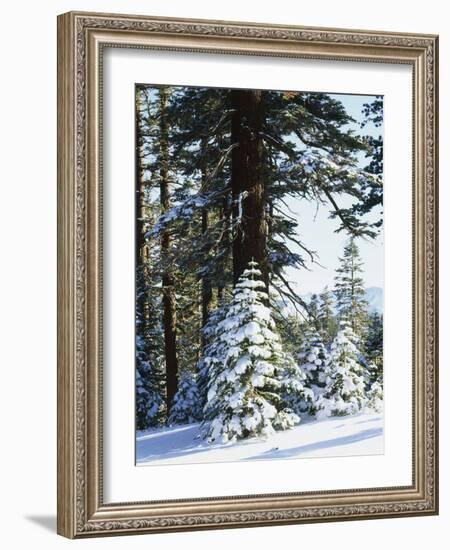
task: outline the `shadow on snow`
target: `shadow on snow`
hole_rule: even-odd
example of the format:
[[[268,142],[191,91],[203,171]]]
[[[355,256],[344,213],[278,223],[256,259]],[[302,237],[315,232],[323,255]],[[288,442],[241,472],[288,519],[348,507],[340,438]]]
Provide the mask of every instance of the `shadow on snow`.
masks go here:
[[[137,433],[136,444],[137,464],[143,464],[154,461],[181,458],[190,456],[195,463],[195,456],[206,453],[221,450],[227,452],[228,459],[235,460],[252,460],[278,458],[293,458],[317,451],[319,457],[323,450],[347,446],[353,444],[370,440],[382,436],[384,427],[367,427],[361,425],[380,421],[380,417],[359,419],[348,417],[347,422],[351,421],[353,425],[349,432],[333,438],[333,431],[343,429],[348,432],[341,416],[327,419],[326,423],[311,418],[303,419],[301,424],[292,430],[284,432],[278,432],[273,441],[274,447],[267,449],[270,440],[254,438],[233,443],[215,443],[211,444],[200,438],[200,425],[196,424],[161,428],[146,432]],[[227,451],[238,448],[242,449],[238,456],[229,456]],[[304,435],[307,441],[302,445],[295,445],[295,443],[302,440]],[[306,428],[310,434],[299,434]],[[324,434],[321,429],[325,426],[329,427]],[[315,425],[320,430],[316,434]],[[266,448],[261,450],[261,444]]]
[[[139,463],[162,458],[169,458],[175,456],[182,456],[188,454],[195,454],[210,450],[212,446],[202,439],[196,439],[199,434],[199,424],[191,424],[193,425],[180,426],[165,428],[137,436],[136,440],[137,446],[137,454]]]
[[[291,458],[300,456],[305,453],[315,451],[352,444],[376,437],[381,436],[383,432],[382,428],[376,428],[372,429],[366,429],[354,434],[339,437],[329,440],[320,441],[305,445],[281,450],[276,449],[272,449],[250,457],[245,458],[244,460],[251,460],[277,458]]]

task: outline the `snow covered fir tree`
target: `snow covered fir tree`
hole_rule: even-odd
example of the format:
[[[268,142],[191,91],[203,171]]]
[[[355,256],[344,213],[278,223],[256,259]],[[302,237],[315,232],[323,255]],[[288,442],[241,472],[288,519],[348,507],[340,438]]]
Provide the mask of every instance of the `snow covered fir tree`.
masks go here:
[[[195,374],[185,370],[180,376],[177,393],[175,395],[168,419],[168,424],[190,424],[200,421],[203,417],[202,405],[199,392],[197,381]]]
[[[361,275],[363,271],[362,261],[353,235],[344,248],[344,252],[336,271],[335,286],[336,307],[340,318],[345,320],[350,326],[355,336],[365,339],[367,326],[367,304],[365,298],[364,280]]]
[[[205,410],[206,431],[205,435],[211,442],[219,439],[224,442],[256,436],[269,436],[276,430],[288,429],[299,422],[299,418],[288,405],[283,396],[288,395],[295,399],[304,399],[303,375],[292,359],[283,350],[268,303],[268,295],[256,262],[251,261],[234,287],[231,300],[226,309],[225,318],[217,325],[218,350],[213,351]]]
[[[136,85],[136,419],[137,461],[154,463],[308,456],[328,448],[337,453],[364,453],[366,448],[357,419],[359,415],[372,415],[382,445],[383,379],[383,308],[382,292],[383,245],[383,138],[379,135],[383,120],[383,99],[377,96],[346,96],[326,93],[146,85]],[[314,437],[325,440],[352,439],[340,448],[311,442]],[[345,420],[333,425],[335,416]]]
[[[309,387],[322,387],[324,383],[324,379],[323,375],[328,361],[328,353],[324,344],[319,334],[313,330],[307,333],[303,343],[303,348],[298,357],[299,362],[305,374]]]
[[[343,321],[337,334],[331,345],[329,360],[324,371],[325,387],[317,401],[317,407],[320,416],[341,416],[356,413],[364,408],[366,404],[365,386],[363,374],[363,367],[360,362],[360,353],[355,343],[358,339],[347,321]]]
[[[136,325],[136,423],[137,429],[141,430],[157,426],[164,422],[166,414],[166,405],[164,397],[164,363],[162,348],[162,336],[159,323],[154,322],[156,305],[153,301],[156,297],[150,292],[145,292],[143,286],[143,273],[140,269],[136,282]]]

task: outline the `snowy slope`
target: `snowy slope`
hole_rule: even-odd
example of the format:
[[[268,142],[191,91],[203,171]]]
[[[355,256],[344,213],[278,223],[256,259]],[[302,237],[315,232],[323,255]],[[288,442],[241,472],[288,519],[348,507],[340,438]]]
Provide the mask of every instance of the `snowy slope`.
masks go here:
[[[323,420],[306,419],[293,429],[277,433],[267,440],[253,439],[231,444],[209,444],[198,437],[199,424],[195,424],[138,432],[136,440],[137,465],[152,465],[233,461],[284,458],[301,458],[382,454],[384,450],[383,427],[383,414],[359,414],[353,416],[328,418]]]

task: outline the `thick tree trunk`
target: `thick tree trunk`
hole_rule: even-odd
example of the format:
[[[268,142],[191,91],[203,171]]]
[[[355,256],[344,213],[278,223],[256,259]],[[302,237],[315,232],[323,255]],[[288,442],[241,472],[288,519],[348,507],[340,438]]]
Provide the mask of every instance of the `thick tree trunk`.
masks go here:
[[[145,165],[145,151],[144,142],[149,136],[150,129],[144,113],[150,109],[150,100],[140,87],[136,87],[136,107],[135,130],[135,149],[136,159],[135,168],[136,188],[135,205],[136,233],[135,237],[136,257],[138,262],[144,266],[148,262],[149,256],[149,251],[148,244],[145,238],[146,228],[146,222],[148,222],[148,212],[147,193],[149,189],[149,183],[145,181],[144,175]]]
[[[148,308],[147,285],[148,283],[146,275],[147,271],[146,259],[147,261],[144,224],[145,206],[145,189],[142,152],[142,136],[144,129],[142,123],[141,109],[142,105],[141,89],[136,88],[135,119],[135,183],[136,187],[135,200],[135,259],[136,275],[139,280],[136,285],[136,312],[139,312],[139,324],[136,328],[136,332],[142,336],[146,334],[149,319]],[[149,342],[145,341],[146,349]]]
[[[136,261],[139,264],[143,262],[145,243],[144,228],[144,213],[145,187],[143,175],[142,156],[142,135],[143,129],[141,123],[141,91],[137,87],[136,92],[135,130],[135,156],[136,160],[135,165],[136,194],[135,199],[135,208],[136,230],[135,239]]]
[[[211,278],[209,273],[205,273],[202,278],[202,327],[204,327],[208,320],[211,302],[212,300],[212,293]],[[204,236],[208,229],[208,213],[206,209],[202,209],[202,232]],[[202,336],[202,347],[204,348],[206,344],[204,336]]]
[[[167,407],[169,412],[178,387],[178,367],[176,337],[177,324],[176,313],[176,302],[173,271],[170,261],[170,235],[168,231],[164,231],[161,236],[161,258],[163,267],[162,284],[163,297],[162,301],[163,309],[163,319],[165,350],[167,397]],[[159,160],[160,176],[160,199],[162,212],[167,212],[170,208],[169,153],[167,110],[168,94],[166,88],[161,88],[160,93],[160,156]]]
[[[253,90],[231,90],[231,103],[233,111],[232,120],[232,143],[237,145],[232,152],[232,171],[231,182],[233,202],[233,220],[237,227],[233,244],[233,275],[235,284],[251,260],[257,262],[264,281],[268,287],[267,248],[267,225],[265,211],[265,158],[263,141],[261,135],[264,119],[262,99],[263,91]]]
[[[226,274],[229,270],[232,237],[231,216],[231,209],[229,203],[229,199],[227,196],[223,198],[220,216],[221,216],[221,222],[223,226],[223,234],[221,240],[221,245],[220,245],[225,252],[221,259],[220,267],[223,276],[217,278],[217,301],[219,305],[221,304],[224,296],[224,292],[227,281]]]
[[[202,277],[201,301],[202,301],[201,311],[202,317],[202,329],[206,325],[209,315],[212,298],[212,290],[211,275],[209,272],[205,272]],[[207,176],[207,139],[203,138],[201,142],[201,180],[202,178],[201,186],[203,190],[206,184]],[[202,234],[205,239],[206,244],[206,236],[209,226],[209,218],[207,208],[202,208]],[[204,334],[202,332],[201,342],[203,350],[206,345],[206,340]],[[207,246],[205,243],[205,254],[207,251]]]

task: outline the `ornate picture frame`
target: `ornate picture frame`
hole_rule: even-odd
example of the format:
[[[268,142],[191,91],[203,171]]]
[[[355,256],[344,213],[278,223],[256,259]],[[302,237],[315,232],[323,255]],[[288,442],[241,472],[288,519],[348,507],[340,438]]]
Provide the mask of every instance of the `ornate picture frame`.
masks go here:
[[[394,517],[438,514],[438,179],[437,166],[438,142],[438,36],[244,23],[71,12],[58,16],[58,533],[69,538],[144,533]],[[106,503],[104,499],[103,450],[103,257],[102,188],[103,184],[102,121],[103,52],[105,48],[136,48],[148,51],[165,50],[169,51],[226,54],[380,63],[403,64],[412,67],[413,177],[412,234],[413,265],[412,392],[413,396],[412,435],[412,484],[407,486],[277,493],[209,497],[154,500],[150,490],[147,501]]]

